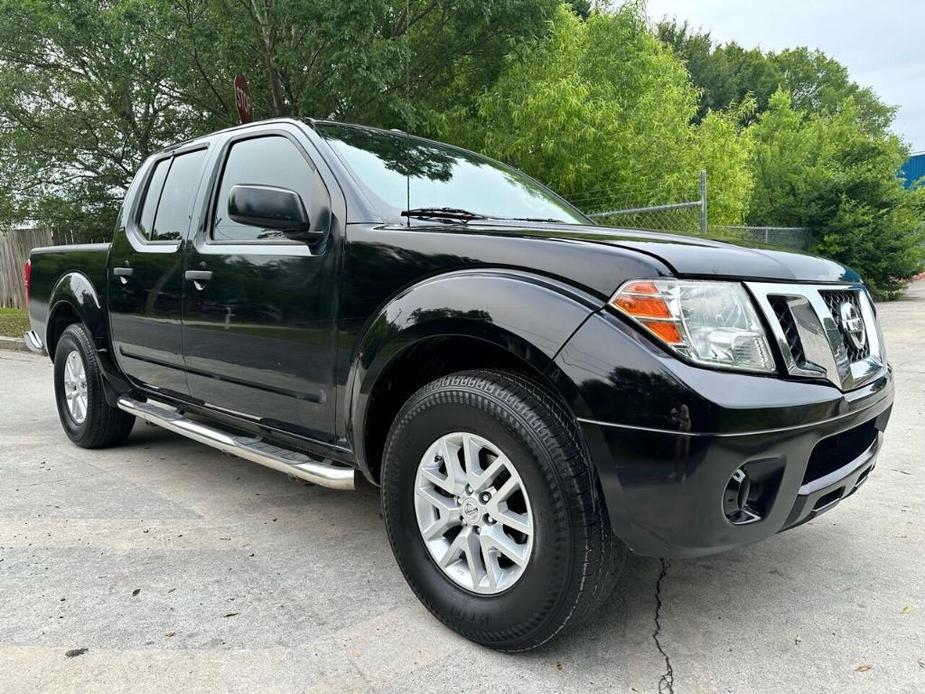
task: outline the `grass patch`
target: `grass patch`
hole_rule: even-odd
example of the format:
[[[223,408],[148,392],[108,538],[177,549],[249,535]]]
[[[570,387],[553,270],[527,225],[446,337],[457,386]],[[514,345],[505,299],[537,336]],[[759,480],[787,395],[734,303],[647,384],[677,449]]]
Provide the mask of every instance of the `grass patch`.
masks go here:
[[[5,336],[20,337],[31,328],[27,310],[23,309],[9,308],[0,308],[0,335]]]

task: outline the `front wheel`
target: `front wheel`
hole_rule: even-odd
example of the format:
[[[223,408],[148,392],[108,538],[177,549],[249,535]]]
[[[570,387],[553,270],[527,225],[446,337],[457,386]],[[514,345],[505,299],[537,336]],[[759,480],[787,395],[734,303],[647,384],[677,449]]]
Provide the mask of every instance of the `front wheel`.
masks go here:
[[[63,429],[72,442],[84,448],[99,448],[121,444],[127,439],[134,422],[134,416],[109,405],[105,397],[102,373],[94,344],[83,324],[72,324],[65,329],[56,346],[54,364],[54,383],[58,413]]]
[[[575,423],[557,399],[537,383],[522,376],[492,371],[471,371],[446,376],[423,387],[410,398],[395,419],[385,447],[383,477],[383,512],[392,548],[404,576],[425,606],[443,622],[472,641],[503,650],[524,650],[546,643],[567,625],[578,622],[610,594],[625,555],[625,546],[613,536],[592,469],[582,452]]]

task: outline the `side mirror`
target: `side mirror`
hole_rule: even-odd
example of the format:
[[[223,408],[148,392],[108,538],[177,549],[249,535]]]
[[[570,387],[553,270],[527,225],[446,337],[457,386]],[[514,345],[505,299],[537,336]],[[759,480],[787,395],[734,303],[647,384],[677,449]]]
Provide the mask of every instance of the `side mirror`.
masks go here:
[[[240,224],[281,231],[288,238],[307,242],[318,240],[323,236],[323,230],[311,231],[309,218],[301,197],[295,192],[284,188],[255,185],[236,185],[231,188],[228,198],[228,217]]]

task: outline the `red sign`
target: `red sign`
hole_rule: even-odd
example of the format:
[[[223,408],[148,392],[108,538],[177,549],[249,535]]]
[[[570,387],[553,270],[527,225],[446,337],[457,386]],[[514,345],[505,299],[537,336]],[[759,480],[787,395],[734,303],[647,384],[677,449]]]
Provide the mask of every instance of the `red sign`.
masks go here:
[[[234,77],[235,103],[239,117],[239,123],[243,124],[248,123],[253,121],[253,106],[246,79],[244,75],[239,74]]]

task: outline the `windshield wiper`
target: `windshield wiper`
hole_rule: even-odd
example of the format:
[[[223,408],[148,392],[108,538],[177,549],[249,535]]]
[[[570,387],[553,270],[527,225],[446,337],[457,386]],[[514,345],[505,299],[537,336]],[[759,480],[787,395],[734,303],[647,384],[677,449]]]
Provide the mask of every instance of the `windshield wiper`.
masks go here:
[[[472,212],[463,209],[450,207],[422,207],[402,211],[401,216],[427,219],[431,218],[458,221],[466,221],[484,219],[488,218],[484,215]]]
[[[447,207],[423,207],[402,211],[401,215],[406,217],[423,218],[432,218],[456,221],[489,220],[514,221],[521,221],[539,223],[553,223],[564,224],[563,220],[552,218],[541,218],[489,215],[477,213],[459,208]]]

